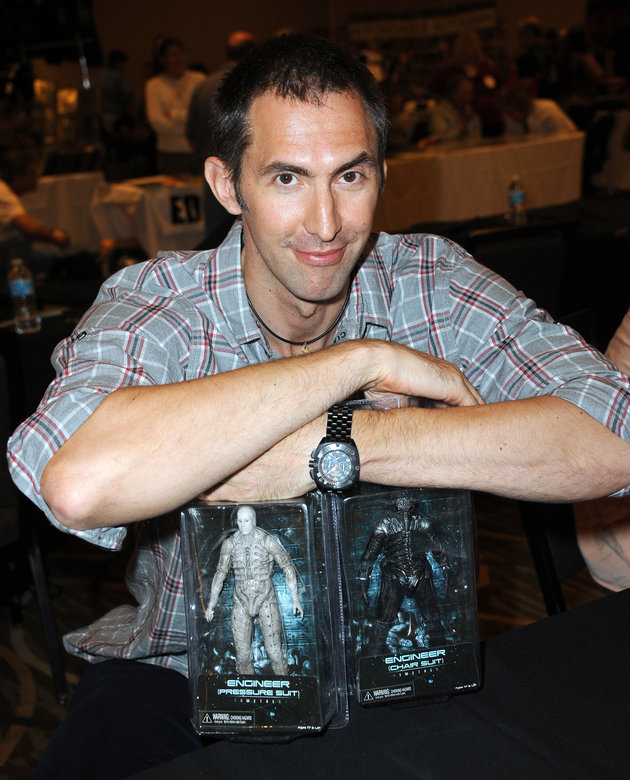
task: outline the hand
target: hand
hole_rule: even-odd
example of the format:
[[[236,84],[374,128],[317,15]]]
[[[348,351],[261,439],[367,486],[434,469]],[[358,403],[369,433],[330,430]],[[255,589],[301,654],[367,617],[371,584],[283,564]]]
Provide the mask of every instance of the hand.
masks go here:
[[[56,227],[51,230],[51,241],[57,245],[61,247],[66,247],[70,242],[70,238],[69,234],[65,231]]]
[[[299,600],[293,602],[293,612],[294,616],[302,618],[304,617],[304,612],[303,608]]]
[[[209,606],[208,606],[205,612],[205,616],[208,622],[212,622],[214,615],[214,608]]]
[[[376,352],[373,365],[376,372],[376,378],[365,385],[364,389],[369,398],[395,393],[432,399],[437,405],[450,406],[472,406],[484,403],[482,397],[466,378],[457,366],[450,362],[393,342],[372,341],[370,344]]]

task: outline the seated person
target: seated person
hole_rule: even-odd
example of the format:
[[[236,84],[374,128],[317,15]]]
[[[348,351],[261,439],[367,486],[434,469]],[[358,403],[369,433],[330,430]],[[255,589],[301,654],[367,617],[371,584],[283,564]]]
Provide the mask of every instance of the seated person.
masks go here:
[[[371,234],[373,215],[386,178],[387,118],[381,91],[365,66],[330,42],[303,36],[272,37],[226,76],[217,93],[206,176],[216,198],[238,220],[217,250],[169,253],[123,270],[105,282],[95,304],[54,352],[57,377],[36,412],[10,437],[9,460],[12,477],[57,528],[115,551],[133,526],[136,546],[126,577],[136,603],[117,607],[103,618],[64,636],[65,648],[89,662],[65,720],[48,747],[33,778],[124,778],[200,746],[189,716],[186,609],[177,508],[196,498],[243,503],[300,496],[314,488],[318,472],[308,464],[337,412],[329,409],[357,392],[409,395],[432,399],[437,405],[347,413],[363,482],[403,486],[472,489],[527,499],[570,501],[630,491],[630,379],[510,285],[451,242],[437,236]]]
[[[613,503],[607,500],[590,502],[588,513],[576,512],[576,526],[579,545],[592,577],[607,590],[618,591],[630,587],[630,500],[625,500]],[[608,346],[605,354],[624,374],[630,374],[630,311],[629,309],[612,338]]]
[[[37,188],[39,173],[39,161],[37,151],[29,147],[8,149],[0,154],[0,262],[5,274],[11,257],[21,257],[33,273],[47,271],[53,258],[33,248],[32,241],[46,242],[59,247],[65,247],[71,242],[68,233],[59,227],[42,225],[28,215],[21,201],[20,196]]]
[[[429,117],[429,126],[431,137],[438,142],[477,140],[481,138],[481,121],[473,109],[472,104],[474,93],[474,87],[472,82],[464,73],[458,73],[449,80],[445,87],[443,96],[432,110]]]
[[[504,100],[504,106],[506,118],[506,135],[521,135],[526,133],[537,134],[552,134],[577,131],[577,127],[556,102],[550,99],[538,98],[532,98],[523,88],[514,88],[506,93]]]

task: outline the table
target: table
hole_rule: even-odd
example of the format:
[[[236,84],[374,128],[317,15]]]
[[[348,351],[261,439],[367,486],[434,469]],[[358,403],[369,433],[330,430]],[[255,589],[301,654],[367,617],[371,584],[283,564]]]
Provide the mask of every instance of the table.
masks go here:
[[[91,214],[101,239],[113,239],[117,241],[134,241],[142,246],[148,257],[154,257],[161,250],[183,250],[194,249],[205,236],[202,202],[202,179],[198,178],[182,181],[159,176],[101,185],[94,194],[90,208]]]
[[[21,196],[21,200],[28,214],[41,223],[58,227],[67,231],[71,238],[71,248],[88,250],[94,252],[99,250],[100,238],[90,213],[90,205],[95,191],[102,185],[104,179],[102,171],[95,171],[69,174],[46,176],[41,177],[36,190]]]
[[[173,780],[202,777],[297,779],[350,777],[443,780],[462,778],[469,780],[553,780],[627,777],[630,751],[627,727],[630,717],[630,591],[625,591],[491,639],[483,644],[485,682],[480,692],[456,696],[446,702],[406,708],[351,709],[349,726],[320,736],[301,738],[287,744],[237,744],[221,741],[135,776],[133,780]]]
[[[419,151],[402,153],[388,160],[388,173],[385,189],[376,208],[374,229],[400,233],[421,222],[466,220],[504,213],[507,208],[507,188],[513,174],[520,174],[527,193],[526,208],[537,208],[565,203],[579,199],[581,192],[582,160],[584,136],[581,132],[509,140],[503,139],[478,145],[446,145]]]

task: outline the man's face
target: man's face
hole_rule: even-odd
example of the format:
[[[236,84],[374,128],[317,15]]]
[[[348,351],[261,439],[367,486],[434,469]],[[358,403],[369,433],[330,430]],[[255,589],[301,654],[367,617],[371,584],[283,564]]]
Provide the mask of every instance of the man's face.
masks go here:
[[[244,535],[250,534],[256,525],[256,516],[254,510],[250,507],[241,507],[237,513],[237,525],[240,532]]]
[[[325,302],[340,294],[368,239],[379,191],[376,135],[359,99],[351,94],[328,94],[320,104],[284,99],[269,93],[255,99],[250,110],[251,142],[243,156],[240,190],[245,208],[242,215],[245,239],[243,267],[248,288],[290,305],[296,301]]]
[[[172,44],[167,49],[162,59],[162,63],[166,73],[173,78],[178,78],[184,75],[187,67],[187,61],[185,52],[178,44]]]

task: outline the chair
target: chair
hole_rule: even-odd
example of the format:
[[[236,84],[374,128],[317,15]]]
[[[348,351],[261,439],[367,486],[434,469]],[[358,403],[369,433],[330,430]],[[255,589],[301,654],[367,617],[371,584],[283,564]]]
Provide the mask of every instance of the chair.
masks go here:
[[[561,583],[566,579],[584,568],[586,564],[578,546],[572,504],[556,504],[519,501],[518,505],[546,609],[550,616],[567,610]]]
[[[38,525],[41,521],[41,514],[12,484],[5,461],[0,468],[0,513],[2,536],[2,557],[6,559],[3,569],[5,597],[9,605],[12,619],[16,622],[22,618],[20,605],[21,591],[20,572],[25,552],[28,561],[37,597],[56,696],[60,704],[68,700],[68,689],[63,659],[63,654],[53,613],[48,584],[38,533]],[[0,427],[5,441],[12,425],[9,410],[9,390],[4,356],[0,354]]]
[[[600,346],[592,310],[588,308],[567,314],[571,296],[567,294],[567,242],[563,231],[559,226],[531,225],[517,228],[506,227],[472,231],[466,239],[466,248],[481,262],[494,270],[536,301],[537,305],[576,330],[591,344]],[[586,565],[577,543],[572,504],[562,504],[519,501],[518,505],[546,608],[549,615],[567,610],[561,585],[563,580],[580,570]]]
[[[567,610],[561,583],[569,577],[584,568],[586,564],[578,545],[573,508],[573,504],[545,503],[519,501],[518,504],[525,532],[548,614],[552,615]],[[596,347],[601,348],[600,340],[592,309],[586,308],[564,316],[560,320],[581,334],[586,341]]]
[[[537,305],[556,317],[562,313],[565,305],[564,300],[567,251],[567,242],[562,228],[542,224],[517,227],[507,225],[499,228],[473,230],[463,239],[464,246],[476,259],[506,279],[517,288],[536,301]]]

